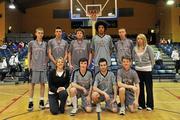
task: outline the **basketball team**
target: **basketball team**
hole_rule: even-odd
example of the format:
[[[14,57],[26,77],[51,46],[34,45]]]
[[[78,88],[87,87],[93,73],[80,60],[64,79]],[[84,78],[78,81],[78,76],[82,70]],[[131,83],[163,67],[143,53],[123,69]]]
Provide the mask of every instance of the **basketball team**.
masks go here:
[[[76,37],[76,40],[71,41],[70,46],[66,41],[62,39],[62,28],[58,27],[55,28],[55,38],[50,40],[46,43],[43,39],[44,32],[43,28],[36,28],[35,33],[36,39],[29,42],[28,47],[28,53],[29,67],[32,71],[32,78],[29,90],[29,96],[28,111],[33,111],[34,105],[33,101],[34,91],[34,87],[36,84],[40,84],[40,92],[39,109],[45,109],[44,98],[46,81],[48,81],[48,98],[50,111],[53,115],[65,113],[65,108],[68,96],[71,98],[72,108],[69,114],[74,115],[78,113],[78,99],[81,98],[81,105],[79,104],[87,113],[92,112],[95,104],[97,112],[102,112],[101,104],[105,101],[105,109],[114,113],[118,113],[121,115],[125,115],[125,111],[134,112],[145,109],[148,111],[152,111],[154,109],[153,92],[152,69],[155,62],[154,59],[153,49],[147,43],[147,37],[143,34],[138,34],[135,45],[134,46],[132,40],[126,38],[126,30],[123,28],[118,29],[119,39],[114,45],[111,36],[106,34],[107,24],[103,21],[96,21],[95,27],[97,34],[93,37],[91,41],[84,39],[85,33],[83,29],[76,29],[75,33]],[[119,69],[116,72],[116,76],[111,70],[111,56],[114,51],[117,57],[117,61]],[[47,64],[50,59],[51,70],[47,70]],[[94,69],[93,71],[89,69],[93,59]],[[120,105],[117,104],[117,100],[120,101]]]

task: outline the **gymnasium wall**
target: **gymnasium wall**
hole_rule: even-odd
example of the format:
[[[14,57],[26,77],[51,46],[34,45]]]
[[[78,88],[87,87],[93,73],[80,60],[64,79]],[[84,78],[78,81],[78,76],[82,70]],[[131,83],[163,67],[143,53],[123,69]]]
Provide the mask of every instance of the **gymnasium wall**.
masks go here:
[[[19,31],[24,32],[31,32],[33,33],[35,28],[39,26],[41,26],[45,28],[45,34],[48,35],[53,35],[54,33],[54,28],[58,25],[60,25],[63,29],[64,27],[65,32],[70,32],[74,31],[71,27],[71,20],[69,19],[53,19],[53,10],[56,9],[68,9],[70,8],[69,4],[69,0],[64,0],[62,1],[53,3],[27,9],[25,14],[22,14],[22,16],[19,23],[15,20],[15,21],[8,20],[8,24],[15,24],[15,25],[19,24],[19,25],[15,27],[19,27],[20,28],[16,28],[19,33]],[[114,28],[108,29],[107,33],[112,35],[117,34],[117,31],[119,27],[125,27],[130,34],[141,33],[147,33],[147,32],[149,28],[153,28],[156,22],[156,5],[138,2],[128,1],[122,0],[118,0],[118,7],[121,8],[133,8],[134,10],[134,16],[128,17],[119,17],[118,20],[118,28]],[[91,29],[86,29],[86,34],[91,34]],[[14,13],[12,14],[16,16]]]
[[[0,46],[2,43],[2,41],[5,36],[5,2],[1,2],[0,5],[0,15],[1,13],[0,22]]]
[[[18,10],[20,9],[15,9],[13,10],[8,8],[8,3],[6,6],[6,11],[5,22],[6,20],[5,26],[6,34],[10,25],[11,27],[12,25],[12,29],[11,32],[18,32],[16,33],[21,32],[22,32],[22,19],[23,13]]]
[[[171,10],[172,16],[171,14],[172,18],[172,23],[171,21],[172,25],[172,31],[173,35],[172,33],[172,38],[174,41],[175,42],[180,42],[180,8],[177,8],[176,7],[172,8],[172,12]]]

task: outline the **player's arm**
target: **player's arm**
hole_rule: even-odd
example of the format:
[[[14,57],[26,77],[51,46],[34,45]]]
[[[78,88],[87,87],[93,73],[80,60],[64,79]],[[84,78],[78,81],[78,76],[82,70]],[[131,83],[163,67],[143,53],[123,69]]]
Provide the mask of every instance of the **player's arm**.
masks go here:
[[[113,86],[114,98],[114,100],[116,100],[117,94],[117,85],[116,84],[114,85]]]
[[[65,61],[68,60],[68,47],[69,47],[68,43],[66,43],[65,50],[64,59]]]
[[[98,88],[96,87],[98,86],[93,86],[93,91],[100,93],[100,94],[105,96],[106,94],[106,93]]]
[[[92,52],[89,53],[88,66],[91,64],[92,58]]]
[[[135,100],[138,102],[140,90],[139,85],[139,83],[137,83],[136,85],[135,83],[136,91],[134,91],[135,95]]]
[[[31,52],[28,52],[28,68],[31,69]]]
[[[135,87],[132,85],[128,85],[121,82],[121,80],[118,80],[118,87],[122,87],[130,89],[133,89]]]
[[[51,61],[56,65],[56,61],[52,55],[52,52],[50,48],[48,50],[48,56]]]
[[[32,55],[31,57],[32,53],[32,42],[29,42],[28,45],[28,66],[29,70],[30,70],[32,66],[31,65],[32,62],[31,61]]]
[[[72,86],[78,89],[83,91],[85,88],[81,86],[74,82],[72,82]]]
[[[64,59],[64,61],[66,61],[68,57],[68,52],[69,51],[65,50]]]
[[[68,59],[69,65],[73,65],[71,64],[72,56],[70,50],[68,53]]]

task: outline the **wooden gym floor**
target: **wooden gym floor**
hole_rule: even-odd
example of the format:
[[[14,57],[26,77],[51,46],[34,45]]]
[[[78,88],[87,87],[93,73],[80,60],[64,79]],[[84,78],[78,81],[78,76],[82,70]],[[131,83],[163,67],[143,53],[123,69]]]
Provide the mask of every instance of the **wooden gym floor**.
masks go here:
[[[95,111],[92,113],[87,114],[81,110],[79,112],[76,116],[71,116],[68,114],[71,109],[71,107],[66,107],[66,113],[64,114],[60,114],[55,116],[50,113],[48,109],[46,109],[42,111],[40,111],[38,107],[39,95],[39,88],[38,84],[35,88],[34,103],[34,110],[33,112],[29,112],[27,111],[28,101],[28,84],[22,84],[18,85],[0,85],[0,120],[57,120],[97,120],[97,114]],[[147,110],[139,111],[136,113],[131,114],[133,113],[126,112],[126,116],[122,116],[107,111],[103,111],[101,114],[101,120],[147,120],[145,119],[154,120],[180,120],[180,83],[168,82],[154,82],[154,93],[155,107],[154,111],[150,112],[146,111]],[[45,101],[47,98],[47,90],[46,92]]]

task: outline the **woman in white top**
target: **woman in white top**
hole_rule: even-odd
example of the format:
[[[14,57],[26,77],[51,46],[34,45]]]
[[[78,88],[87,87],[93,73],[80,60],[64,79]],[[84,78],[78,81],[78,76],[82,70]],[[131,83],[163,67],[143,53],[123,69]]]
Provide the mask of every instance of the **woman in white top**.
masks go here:
[[[176,47],[172,52],[171,57],[176,63],[175,65],[176,71],[176,75],[179,75],[178,71],[180,68],[180,56],[178,51]]]
[[[1,75],[0,79],[1,77],[0,81],[3,82],[3,81],[6,76],[6,75],[8,72],[7,64],[6,59],[4,56],[1,60],[0,65],[0,75],[1,73],[0,77]]]
[[[136,46],[134,47],[133,54],[133,59],[135,64],[135,68],[138,74],[140,81],[140,87],[139,104],[139,109],[145,109],[146,106],[148,111],[152,111],[154,107],[153,94],[153,90],[152,73],[152,69],[155,62],[154,57],[153,51],[151,47],[147,44],[147,39],[145,35],[143,34],[139,34],[137,37],[136,42]],[[146,87],[147,98],[147,102],[145,104],[145,98],[144,87],[144,83]]]

